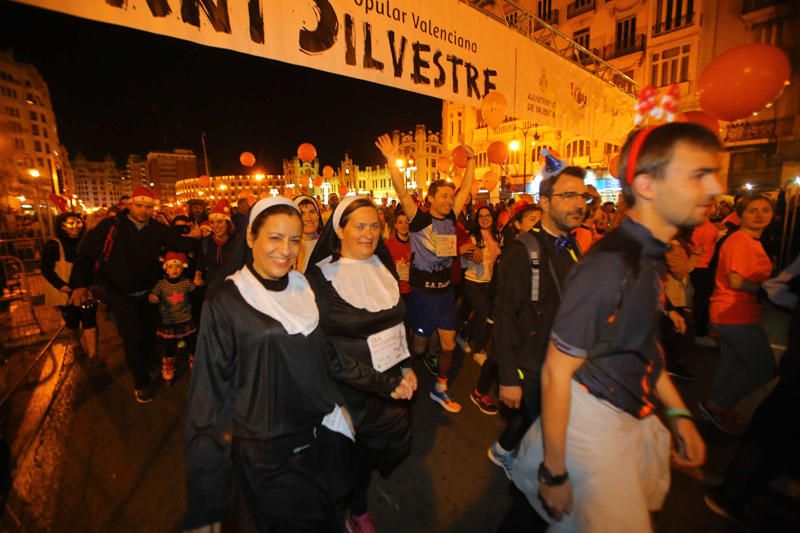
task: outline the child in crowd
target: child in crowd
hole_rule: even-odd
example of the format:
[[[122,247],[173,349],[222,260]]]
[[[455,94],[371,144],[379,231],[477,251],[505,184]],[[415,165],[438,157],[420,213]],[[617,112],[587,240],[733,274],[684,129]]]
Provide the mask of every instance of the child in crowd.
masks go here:
[[[188,267],[185,253],[168,252],[164,259],[163,266],[166,276],[157,283],[148,296],[150,303],[158,305],[160,321],[157,331],[157,336],[162,346],[162,378],[169,383],[174,378],[175,368],[175,357],[180,354],[187,354],[190,368],[192,363],[196,333],[197,329],[192,319],[192,313],[189,294],[195,287],[194,283],[183,276],[184,269]]]

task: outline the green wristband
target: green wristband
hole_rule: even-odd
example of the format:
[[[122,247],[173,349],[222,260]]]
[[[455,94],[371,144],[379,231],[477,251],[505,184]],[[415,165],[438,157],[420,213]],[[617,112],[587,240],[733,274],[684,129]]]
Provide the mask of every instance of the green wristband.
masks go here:
[[[693,418],[692,414],[689,410],[685,409],[677,408],[670,408],[666,410],[666,416],[669,418],[687,418],[691,419]]]

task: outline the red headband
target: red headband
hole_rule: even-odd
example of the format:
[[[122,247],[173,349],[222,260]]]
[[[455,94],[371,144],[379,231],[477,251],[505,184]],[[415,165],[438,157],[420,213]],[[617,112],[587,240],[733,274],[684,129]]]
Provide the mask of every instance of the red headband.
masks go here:
[[[644,142],[649,135],[657,126],[650,126],[638,132],[632,143],[629,151],[626,172],[626,182],[629,186],[632,184],[636,175],[636,165],[641,148]]]

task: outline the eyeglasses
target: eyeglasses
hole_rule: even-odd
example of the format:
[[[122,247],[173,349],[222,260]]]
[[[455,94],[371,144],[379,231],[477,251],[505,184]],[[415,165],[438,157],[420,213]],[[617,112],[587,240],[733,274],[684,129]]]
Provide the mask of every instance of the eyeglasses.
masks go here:
[[[566,192],[562,193],[555,193],[550,196],[553,196],[562,198],[567,201],[573,201],[581,199],[587,204],[593,202],[594,198],[591,194],[587,193],[583,193],[581,194],[573,192]]]

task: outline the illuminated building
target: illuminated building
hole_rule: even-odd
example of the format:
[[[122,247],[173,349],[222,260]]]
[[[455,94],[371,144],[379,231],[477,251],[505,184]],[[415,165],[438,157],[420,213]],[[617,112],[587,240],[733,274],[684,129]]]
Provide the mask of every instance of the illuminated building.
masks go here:
[[[79,153],[71,162],[75,185],[75,194],[83,203],[86,208],[110,207],[116,204],[122,195],[131,193],[125,185],[123,173],[117,166],[113,158],[108,154],[103,161],[89,161],[86,157]]]
[[[257,197],[263,194],[276,195],[281,193],[286,183],[282,175],[268,175],[256,173],[251,175],[234,175],[209,177],[207,184],[203,184],[205,178],[192,178],[175,181],[175,200],[184,204],[192,199],[203,199],[210,203],[223,198],[233,204],[241,197],[247,197],[251,193]]]

